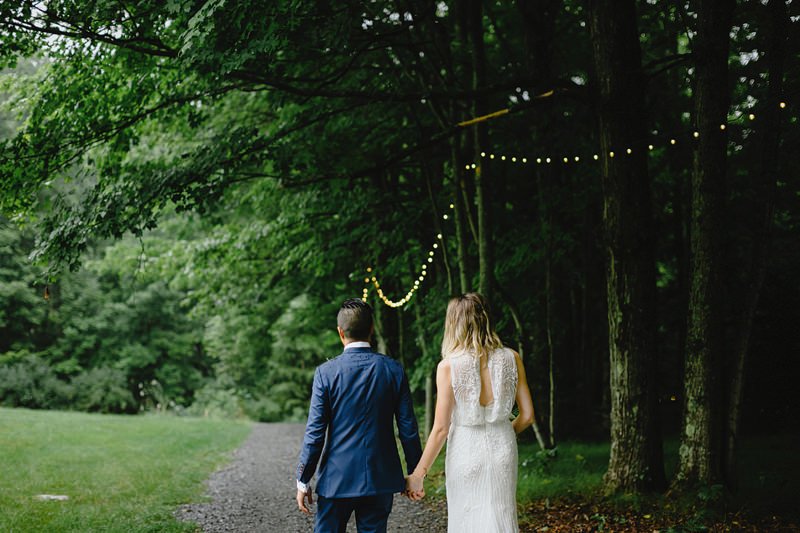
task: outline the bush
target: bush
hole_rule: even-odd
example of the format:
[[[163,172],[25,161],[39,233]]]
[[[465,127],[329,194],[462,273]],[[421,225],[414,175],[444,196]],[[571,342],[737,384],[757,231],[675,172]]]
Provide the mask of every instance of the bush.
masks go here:
[[[186,409],[185,414],[193,416],[199,416],[217,418],[238,418],[242,417],[244,413],[240,404],[240,399],[231,384],[226,385],[217,381],[210,381],[202,388],[195,393],[194,401],[190,407]]]
[[[128,388],[126,375],[123,371],[108,367],[96,367],[75,377],[71,383],[75,393],[73,404],[74,408],[84,411],[106,413],[136,412],[136,404],[133,396]]]
[[[69,384],[59,379],[54,371],[43,358],[33,355],[28,355],[22,359],[6,365],[0,366],[0,404],[11,407],[22,407],[46,409],[57,409],[69,407],[74,395],[74,388]]]
[[[245,402],[245,412],[250,419],[262,422],[276,422],[285,420],[284,411],[281,405],[270,398],[260,398]]]

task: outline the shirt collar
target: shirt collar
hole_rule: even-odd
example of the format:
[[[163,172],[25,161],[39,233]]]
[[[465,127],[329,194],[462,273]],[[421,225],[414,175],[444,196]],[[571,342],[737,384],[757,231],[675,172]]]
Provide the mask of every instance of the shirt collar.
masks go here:
[[[370,348],[371,346],[369,342],[363,341],[353,341],[344,346],[344,350],[352,349],[357,348]]]

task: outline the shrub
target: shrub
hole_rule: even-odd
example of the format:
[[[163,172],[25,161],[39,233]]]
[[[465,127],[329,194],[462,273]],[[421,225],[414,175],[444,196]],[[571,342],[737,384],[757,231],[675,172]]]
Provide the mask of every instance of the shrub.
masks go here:
[[[54,371],[43,358],[33,355],[28,355],[22,359],[6,365],[0,366],[0,404],[11,407],[22,407],[46,409],[54,409],[65,408],[69,406],[74,395],[74,390],[71,385],[59,379]]]
[[[72,383],[75,395],[73,403],[74,408],[84,411],[107,413],[135,412],[136,404],[133,396],[128,388],[126,375],[123,371],[109,367],[96,367],[73,378]]]
[[[199,416],[217,418],[237,418],[242,417],[244,413],[240,404],[240,400],[232,386],[226,386],[218,381],[209,381],[206,385],[195,393],[194,401],[190,407],[185,410],[186,415]]]

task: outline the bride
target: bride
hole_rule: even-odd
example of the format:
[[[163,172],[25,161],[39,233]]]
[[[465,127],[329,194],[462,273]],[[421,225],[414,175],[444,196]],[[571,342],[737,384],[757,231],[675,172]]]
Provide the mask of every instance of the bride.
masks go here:
[[[407,480],[408,495],[414,500],[424,496],[423,480],[447,439],[445,470],[449,533],[518,532],[516,498],[518,460],[516,435],[533,423],[533,407],[522,361],[517,352],[503,346],[494,329],[486,300],[478,293],[468,293],[450,300],[447,309],[442,350],[443,359],[437,367],[437,399],[434,424],[419,463]],[[511,421],[510,416],[515,400],[520,414]]]

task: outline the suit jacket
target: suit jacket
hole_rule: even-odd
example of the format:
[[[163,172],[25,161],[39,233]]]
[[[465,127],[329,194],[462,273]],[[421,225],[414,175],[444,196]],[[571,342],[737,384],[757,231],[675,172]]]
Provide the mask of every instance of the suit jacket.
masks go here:
[[[397,361],[366,348],[348,348],[339,356],[319,366],[315,372],[308,420],[297,472],[297,480],[307,484],[313,476],[319,462],[317,493],[325,498],[343,498],[402,492],[406,487],[395,438],[393,421],[396,420],[409,474],[414,469],[421,456],[421,446],[407,378],[402,367]]]

